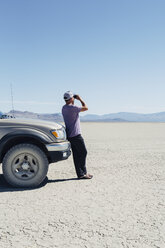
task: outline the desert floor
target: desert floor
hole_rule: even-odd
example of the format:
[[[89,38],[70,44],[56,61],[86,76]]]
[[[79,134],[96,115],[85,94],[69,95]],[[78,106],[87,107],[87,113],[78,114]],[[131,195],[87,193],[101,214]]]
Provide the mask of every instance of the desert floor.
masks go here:
[[[87,165],[88,171],[94,175],[93,180],[77,180],[72,159],[72,156],[67,160],[50,165],[48,176],[42,186],[36,189],[17,189],[10,187],[4,180],[0,169],[0,248],[45,248],[52,248],[56,247],[65,248],[79,248],[83,247],[90,248],[134,248],[165,248],[165,123],[82,123],[82,129],[88,152]]]

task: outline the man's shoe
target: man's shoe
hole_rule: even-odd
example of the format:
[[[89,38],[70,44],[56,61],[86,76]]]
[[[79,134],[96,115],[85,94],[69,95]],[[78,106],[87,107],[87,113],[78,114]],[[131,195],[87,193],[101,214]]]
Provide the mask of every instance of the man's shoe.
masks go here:
[[[79,177],[79,179],[92,179],[93,175],[89,174],[85,174],[84,176]]]

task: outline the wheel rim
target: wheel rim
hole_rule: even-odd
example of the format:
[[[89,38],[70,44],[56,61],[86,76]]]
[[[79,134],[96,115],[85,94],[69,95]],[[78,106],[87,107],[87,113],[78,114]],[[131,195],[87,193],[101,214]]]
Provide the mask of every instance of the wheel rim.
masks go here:
[[[17,155],[12,162],[12,171],[15,177],[22,180],[27,180],[31,179],[36,176],[37,173],[39,169],[39,163],[37,159],[34,155],[27,153],[22,153],[18,155]]]

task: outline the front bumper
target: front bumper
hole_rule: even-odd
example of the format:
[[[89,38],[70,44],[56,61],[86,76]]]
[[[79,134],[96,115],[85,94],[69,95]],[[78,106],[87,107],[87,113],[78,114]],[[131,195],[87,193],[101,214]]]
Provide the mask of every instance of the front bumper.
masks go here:
[[[52,163],[63,160],[67,159],[71,154],[71,149],[70,142],[66,141],[67,142],[55,143],[54,143],[46,145],[47,150],[48,150],[50,161],[50,163]]]

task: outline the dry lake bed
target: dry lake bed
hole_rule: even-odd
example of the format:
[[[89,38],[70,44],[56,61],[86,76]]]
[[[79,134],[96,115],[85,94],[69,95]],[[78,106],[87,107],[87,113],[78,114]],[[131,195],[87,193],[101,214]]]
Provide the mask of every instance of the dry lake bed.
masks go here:
[[[15,189],[6,184],[3,178],[1,167],[0,170],[0,248],[7,248],[79,248],[165,248],[165,123],[82,123],[82,131],[88,151],[87,165],[88,171],[94,175],[93,180],[77,180],[72,159],[72,156],[67,160],[50,165],[48,175],[42,186],[36,189],[27,190]]]

